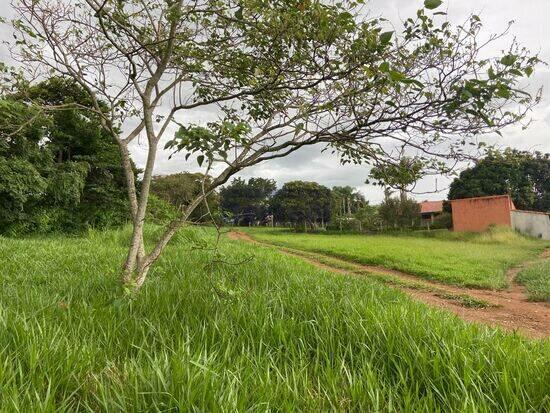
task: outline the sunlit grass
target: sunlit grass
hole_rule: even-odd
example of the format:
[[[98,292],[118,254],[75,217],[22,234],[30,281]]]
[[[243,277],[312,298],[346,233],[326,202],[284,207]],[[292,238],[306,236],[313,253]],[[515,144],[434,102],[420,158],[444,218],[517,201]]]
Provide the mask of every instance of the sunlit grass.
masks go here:
[[[142,292],[134,300],[120,299],[116,279],[129,233],[112,231],[79,238],[56,237],[22,240],[0,239],[0,411],[40,412],[67,411],[111,412],[158,411],[415,411],[446,411],[507,412],[543,411],[548,407],[550,382],[550,342],[531,341],[492,329],[466,324],[447,312],[432,310],[381,284],[356,277],[345,277],[320,270],[297,259],[268,249],[225,240],[222,247],[228,261],[241,260],[254,254],[254,259],[244,265],[223,267],[209,279],[203,269],[210,255],[204,251],[191,251],[180,237],[154,269]],[[211,287],[212,283],[232,290],[231,299],[219,298]]]

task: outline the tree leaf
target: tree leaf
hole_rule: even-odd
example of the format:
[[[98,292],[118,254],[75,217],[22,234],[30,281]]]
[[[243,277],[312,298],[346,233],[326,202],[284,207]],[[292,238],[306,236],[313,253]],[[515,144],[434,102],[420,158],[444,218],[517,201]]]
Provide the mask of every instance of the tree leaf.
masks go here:
[[[437,8],[442,4],[442,0],[425,0],[424,4],[425,8],[432,10]]]
[[[408,79],[405,75],[397,71],[391,70],[389,73],[391,80],[399,82],[402,82]]]
[[[390,70],[390,66],[389,62],[382,62],[384,63],[380,64],[379,69],[381,72],[388,73]]]
[[[204,161],[204,155],[199,155],[197,158],[198,165],[201,166],[202,166],[202,165]]]
[[[243,8],[241,7],[239,7],[235,13],[235,18],[239,20],[242,20],[243,18]]]
[[[465,89],[463,89],[460,96],[461,100],[466,101],[473,97],[473,95],[469,90]]]
[[[385,45],[389,43],[391,40],[394,32],[392,31],[387,31],[389,32],[385,32],[380,35],[380,40],[381,44]]]
[[[506,66],[510,66],[514,64],[516,62],[517,58],[515,55],[506,55],[501,59],[501,63]]]

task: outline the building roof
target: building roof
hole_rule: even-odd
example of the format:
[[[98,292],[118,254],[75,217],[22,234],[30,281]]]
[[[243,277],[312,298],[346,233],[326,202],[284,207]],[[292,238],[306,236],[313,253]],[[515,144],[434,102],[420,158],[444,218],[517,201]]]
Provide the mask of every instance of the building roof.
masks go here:
[[[442,212],[443,210],[443,201],[424,201],[420,203],[421,209],[421,214],[431,213]]]

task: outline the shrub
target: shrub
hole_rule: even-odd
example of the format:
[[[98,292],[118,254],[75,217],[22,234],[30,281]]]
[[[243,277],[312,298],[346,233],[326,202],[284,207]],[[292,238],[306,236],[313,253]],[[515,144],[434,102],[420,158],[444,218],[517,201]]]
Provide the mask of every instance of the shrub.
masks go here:
[[[177,214],[177,210],[173,205],[166,201],[151,193],[149,197],[149,202],[147,210],[148,217],[147,219],[151,222],[157,224],[164,224],[176,218]]]
[[[453,227],[452,214],[451,214],[447,212],[444,212],[436,217],[435,217],[434,221],[430,226],[430,228],[437,229],[450,229]]]

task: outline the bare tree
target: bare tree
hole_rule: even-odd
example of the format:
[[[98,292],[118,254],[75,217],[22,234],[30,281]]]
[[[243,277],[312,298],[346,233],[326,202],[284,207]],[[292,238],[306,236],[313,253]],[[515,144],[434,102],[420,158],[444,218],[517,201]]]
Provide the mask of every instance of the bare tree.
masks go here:
[[[473,15],[464,25],[453,28],[448,22],[432,17],[422,8],[414,19],[406,20],[401,34],[387,29],[384,20],[365,17],[356,1],[285,0],[266,2],[247,0],[72,0],[15,0],[13,4],[19,15],[13,23],[18,38],[13,53],[35,77],[53,74],[72,78],[89,93],[93,105],[81,109],[94,111],[121,149],[133,219],[133,234],[121,279],[124,284],[140,288],[149,270],[173,236],[207,195],[241,170],[265,161],[283,157],[306,146],[321,144],[342,156],[342,162],[396,163],[403,153],[421,161],[426,171],[448,172],[449,162],[467,159],[470,145],[478,146],[480,135],[501,130],[505,126],[522,121],[540,97],[527,94],[518,82],[531,74],[539,60],[514,43],[505,55],[490,59],[480,57],[486,47],[503,35],[481,40],[481,20]],[[159,143],[173,121],[181,126],[167,146],[204,166],[215,177],[166,229],[149,253],[145,250],[143,235],[150,185]],[[135,182],[128,146],[140,135],[145,135],[149,152],[140,185]],[[212,108],[218,115],[218,121],[196,126],[187,114],[199,107]],[[425,3],[428,9],[434,8],[434,1]]]

